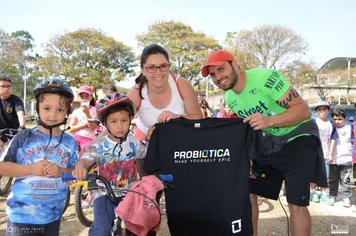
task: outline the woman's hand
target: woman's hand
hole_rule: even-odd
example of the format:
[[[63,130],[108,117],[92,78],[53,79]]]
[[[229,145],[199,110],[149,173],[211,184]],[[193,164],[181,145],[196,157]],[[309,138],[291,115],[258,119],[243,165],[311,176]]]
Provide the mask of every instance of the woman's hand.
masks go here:
[[[178,115],[171,112],[167,110],[166,110],[162,112],[159,116],[157,120],[157,123],[165,123],[171,120],[171,119],[175,119],[180,117],[183,115]]]

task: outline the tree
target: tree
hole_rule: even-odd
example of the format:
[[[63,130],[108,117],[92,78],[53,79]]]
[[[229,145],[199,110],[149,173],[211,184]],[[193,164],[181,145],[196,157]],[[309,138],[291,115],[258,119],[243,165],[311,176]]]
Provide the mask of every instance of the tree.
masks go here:
[[[206,61],[208,54],[212,51],[221,47],[216,40],[209,38],[203,33],[194,32],[191,27],[179,22],[169,21],[164,21],[150,25],[147,33],[143,34],[137,36],[139,46],[143,47],[155,43],[162,45],[169,53],[171,65],[171,71],[176,74],[182,76],[191,81],[199,78],[202,66]]]
[[[284,73],[288,80],[292,83],[294,87],[299,88],[305,87],[307,85],[316,85],[316,81],[318,70],[314,64],[312,63],[307,63],[302,61],[296,60],[291,63],[282,70],[280,71]]]
[[[80,29],[80,30],[53,37],[47,44],[45,48],[46,55],[38,61],[39,71],[43,77],[55,76],[59,76],[66,81],[72,86],[79,86],[85,84],[92,86],[96,89],[100,87],[104,84],[119,81],[132,74],[135,60],[135,56],[131,48],[118,41],[111,37],[107,36],[102,32],[94,29]]]
[[[250,30],[243,30],[239,32],[237,36],[235,32],[228,32],[226,41],[228,46],[240,53],[239,60],[246,63],[247,66],[252,67],[259,66],[269,68],[282,69],[291,61],[298,59],[298,56],[304,55],[307,49],[307,44],[303,39],[303,38],[295,33],[289,28],[277,25],[263,25]],[[236,40],[233,40],[234,36]]]
[[[320,100],[326,101],[327,95],[332,92],[332,91],[324,87],[322,82],[319,77],[318,72],[318,68],[312,63],[308,63],[301,61],[297,60],[289,64],[285,69],[281,70],[285,75],[290,82],[292,83],[295,88],[300,89],[316,89],[319,96]]]
[[[238,61],[239,64],[241,68],[246,69],[244,70],[254,68],[259,66],[259,62],[257,60],[250,52],[244,51],[239,51],[239,50],[236,44],[237,34],[237,32],[227,32],[225,40],[225,44],[227,47],[226,49],[232,53]]]
[[[32,90],[37,80],[32,76],[33,68],[33,64],[39,56],[33,53],[34,40],[30,33],[22,30],[14,32],[10,34],[0,30],[0,74],[9,76],[12,80],[14,87],[14,93],[19,96],[23,96],[24,92],[28,90]],[[27,80],[29,83],[26,84]]]

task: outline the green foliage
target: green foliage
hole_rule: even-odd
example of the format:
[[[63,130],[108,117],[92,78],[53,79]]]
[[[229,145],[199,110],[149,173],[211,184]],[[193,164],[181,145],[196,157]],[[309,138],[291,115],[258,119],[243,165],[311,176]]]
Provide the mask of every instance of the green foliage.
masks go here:
[[[202,33],[194,32],[192,28],[182,23],[171,21],[163,21],[150,25],[147,33],[143,34],[137,36],[139,46],[143,47],[155,43],[162,45],[169,53],[170,59],[172,65],[171,70],[174,73],[184,77],[190,81],[199,79],[202,66],[206,61],[208,54],[216,49],[221,48],[217,41],[208,37]]]
[[[86,84],[98,88],[105,84],[119,81],[132,74],[135,60],[135,56],[130,47],[126,46],[122,43],[117,41],[111,37],[106,36],[103,32],[93,29],[80,29],[80,30],[57,36],[51,39],[48,43],[45,48],[46,55],[38,61],[39,73],[42,77],[59,76],[73,86],[79,87],[81,85]]]
[[[314,85],[317,83],[316,78],[317,80],[318,69],[312,63],[308,63],[300,61],[296,60],[298,61],[294,61],[281,71],[282,72],[284,73],[287,78],[294,86],[295,87],[303,87],[308,84],[310,85]]]
[[[14,32],[10,34],[0,30],[0,74],[5,75],[10,77],[13,83],[13,93],[21,97],[22,97],[25,89],[28,91],[32,91],[33,87],[33,83],[28,83],[24,87],[24,79],[29,81],[33,81],[34,79],[32,76],[33,68],[33,64],[37,59],[39,55],[34,55],[32,50],[34,46],[34,40],[30,33],[22,30]]]

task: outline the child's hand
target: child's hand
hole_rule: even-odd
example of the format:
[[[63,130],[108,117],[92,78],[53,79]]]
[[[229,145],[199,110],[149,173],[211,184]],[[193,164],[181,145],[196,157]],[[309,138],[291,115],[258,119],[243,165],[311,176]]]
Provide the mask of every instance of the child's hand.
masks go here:
[[[155,128],[155,126],[151,126],[151,128],[150,126],[146,135],[146,141],[148,142],[150,139],[153,132]]]
[[[85,180],[87,177],[88,172],[85,168],[77,167],[72,171],[72,173],[73,177],[78,180]]]
[[[39,161],[31,165],[31,174],[38,176],[44,176],[46,175],[44,169],[45,171],[45,168],[48,164],[49,162],[46,160],[42,160],[40,161]]]
[[[44,173],[46,177],[50,177],[59,176],[62,174],[62,168],[55,163],[49,162],[48,163],[44,168]]]
[[[333,156],[329,154],[328,157],[328,162],[329,164],[333,164]]]

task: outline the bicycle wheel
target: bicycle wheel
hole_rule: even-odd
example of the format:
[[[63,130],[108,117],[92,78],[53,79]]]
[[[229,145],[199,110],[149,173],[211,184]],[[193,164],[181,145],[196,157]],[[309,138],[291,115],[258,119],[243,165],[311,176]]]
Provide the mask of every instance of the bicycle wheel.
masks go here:
[[[13,177],[9,177],[1,175],[0,176],[0,196],[4,195],[9,192],[10,188],[12,183]]]
[[[82,204],[86,199],[87,194],[87,190],[83,185],[75,188],[75,210],[78,218],[81,223],[82,224],[87,227],[90,227],[93,222],[94,216],[94,212],[93,203],[91,202],[88,207],[83,207],[83,204]]]

